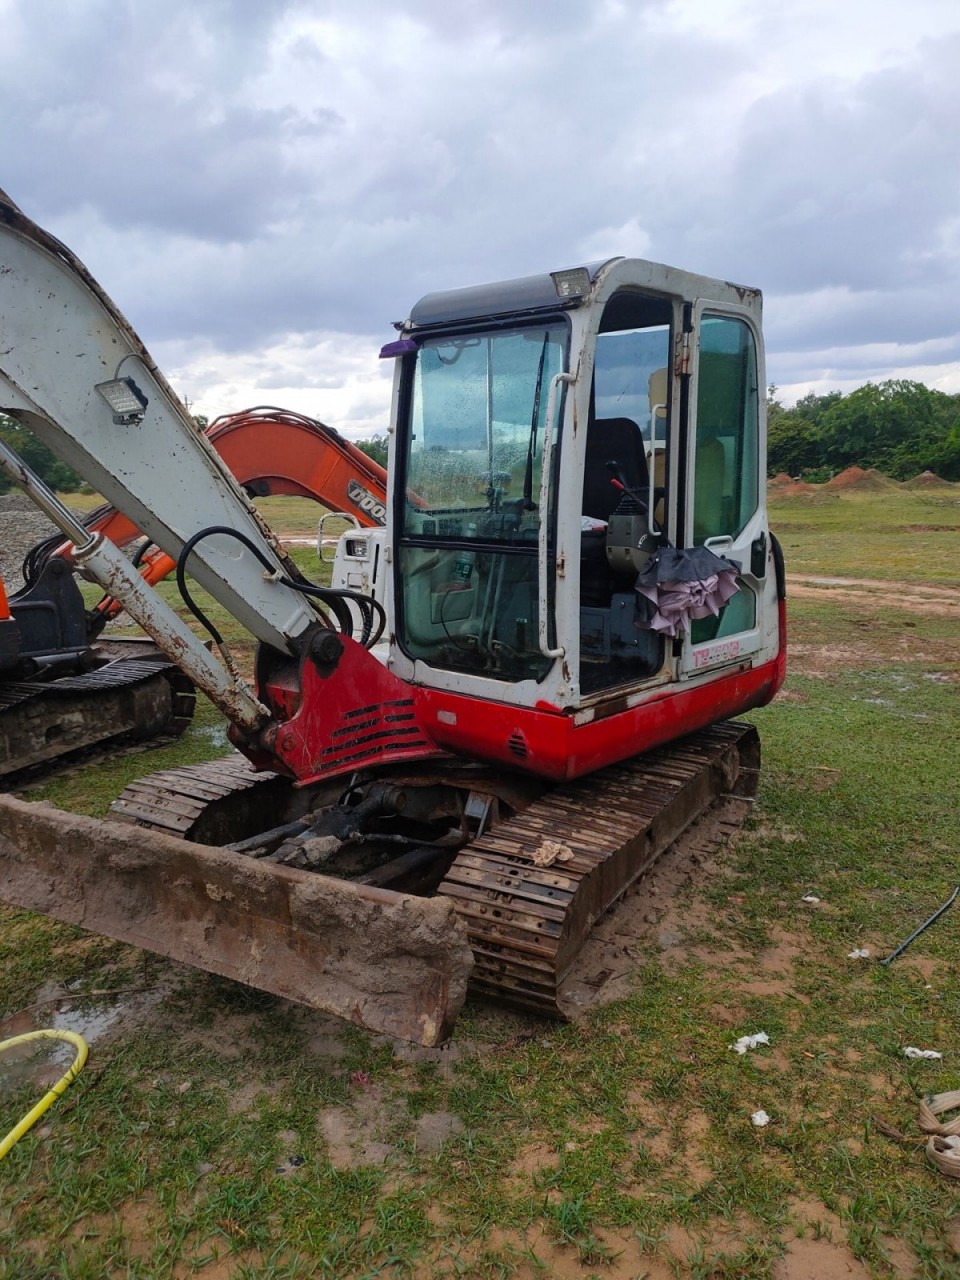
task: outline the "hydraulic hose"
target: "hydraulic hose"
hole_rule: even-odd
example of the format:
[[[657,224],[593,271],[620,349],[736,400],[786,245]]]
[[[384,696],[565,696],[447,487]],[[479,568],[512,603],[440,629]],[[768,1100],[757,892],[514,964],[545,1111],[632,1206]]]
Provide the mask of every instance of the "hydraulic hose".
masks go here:
[[[76,1056],[70,1067],[40,1100],[0,1142],[0,1159],[6,1156],[16,1143],[53,1104],[77,1078],[87,1059],[88,1047],[84,1039],[78,1034],[67,1030],[43,1029],[16,1036],[0,1042],[0,1054],[10,1048],[43,1039],[54,1039],[67,1041],[76,1048]]]
[[[346,601],[353,601],[359,608],[363,622],[361,644],[368,649],[377,643],[386,626],[386,616],[382,605],[375,599],[348,590],[319,587],[302,579],[292,579],[281,573],[275,575],[273,567],[261,551],[245,534],[228,526],[210,526],[195,533],[182,547],[176,565],[176,579],[179,592],[185,604],[209,633],[219,648],[223,646],[222,635],[193,599],[186,585],[186,562],[195,545],[211,535],[224,535],[234,538],[247,548],[261,564],[279,583],[318,601],[334,615],[341,633],[351,637],[353,627]]]

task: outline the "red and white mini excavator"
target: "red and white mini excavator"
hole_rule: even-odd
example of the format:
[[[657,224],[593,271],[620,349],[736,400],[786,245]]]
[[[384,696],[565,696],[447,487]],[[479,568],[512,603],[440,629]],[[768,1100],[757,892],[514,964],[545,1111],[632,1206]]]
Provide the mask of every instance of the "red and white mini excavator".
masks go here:
[[[591,927],[673,839],[721,795],[754,790],[760,757],[754,729],[727,720],[772,699],[785,674],[784,571],[765,511],[764,371],[759,292],[630,258],[423,297],[380,354],[395,363],[386,518],[382,530],[348,534],[333,588],[305,581],[176,397],[128,323],[71,252],[0,197],[0,410],[19,418],[176,563],[181,595],[215,650],[155,595],[111,542],[89,532],[7,451],[0,462],[75,544],[75,563],[118,602],[229,718],[236,757],[143,779],[117,799],[112,822],[99,822],[0,796],[0,897],[427,1045],[447,1036],[467,986],[545,1013],[563,1010],[563,981]],[[259,641],[252,687],[237,673],[217,628],[190,594],[187,573]]]

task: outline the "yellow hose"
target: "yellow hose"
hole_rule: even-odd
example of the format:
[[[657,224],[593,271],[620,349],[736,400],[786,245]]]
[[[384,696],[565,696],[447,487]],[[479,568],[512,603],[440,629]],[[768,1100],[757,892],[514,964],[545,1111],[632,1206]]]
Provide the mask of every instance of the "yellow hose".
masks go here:
[[[82,1070],[88,1055],[88,1046],[79,1034],[66,1030],[44,1029],[16,1036],[0,1042],[0,1053],[10,1048],[40,1039],[59,1039],[73,1044],[77,1051],[74,1061],[66,1072],[31,1110],[7,1135],[0,1143],[0,1159],[6,1156],[16,1143],[65,1091]]]

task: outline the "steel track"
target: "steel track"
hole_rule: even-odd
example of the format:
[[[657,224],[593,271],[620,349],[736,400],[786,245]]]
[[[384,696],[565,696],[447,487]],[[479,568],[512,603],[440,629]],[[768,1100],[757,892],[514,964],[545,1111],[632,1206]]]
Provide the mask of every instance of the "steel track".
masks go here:
[[[472,987],[485,995],[550,1016],[563,1016],[558,990],[595,923],[691,824],[724,795],[752,796],[756,791],[759,768],[759,737],[751,725],[724,723],[569,785],[558,787],[459,852],[439,891],[452,899],[466,924],[475,959]],[[538,867],[533,856],[547,841],[560,842],[571,857]]]
[[[6,783],[28,771],[35,772],[42,766],[61,764],[62,758],[115,741],[181,734],[193,718],[196,692],[188,678],[164,658],[138,658],[113,661],[87,673],[67,676],[45,683],[37,681],[0,681],[0,775]]]

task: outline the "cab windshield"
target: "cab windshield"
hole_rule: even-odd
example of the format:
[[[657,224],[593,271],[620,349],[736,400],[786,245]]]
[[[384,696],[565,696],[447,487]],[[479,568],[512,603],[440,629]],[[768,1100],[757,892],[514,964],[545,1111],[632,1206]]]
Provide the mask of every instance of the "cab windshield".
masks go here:
[[[551,665],[538,648],[537,538],[540,521],[551,515],[540,511],[543,446],[551,379],[563,370],[568,328],[564,320],[551,320],[511,329],[431,338],[419,345],[406,398],[405,482],[406,497],[400,543],[399,640],[410,655],[446,669],[484,673],[502,679],[540,678]]]
[[[431,339],[418,349],[410,406],[405,532],[422,535],[424,513],[428,510],[441,517],[472,516],[476,519],[444,519],[444,532],[449,536],[483,537],[510,536],[517,532],[518,516],[539,500],[543,433],[550,381],[562,368],[565,326],[557,322],[533,328]]]

